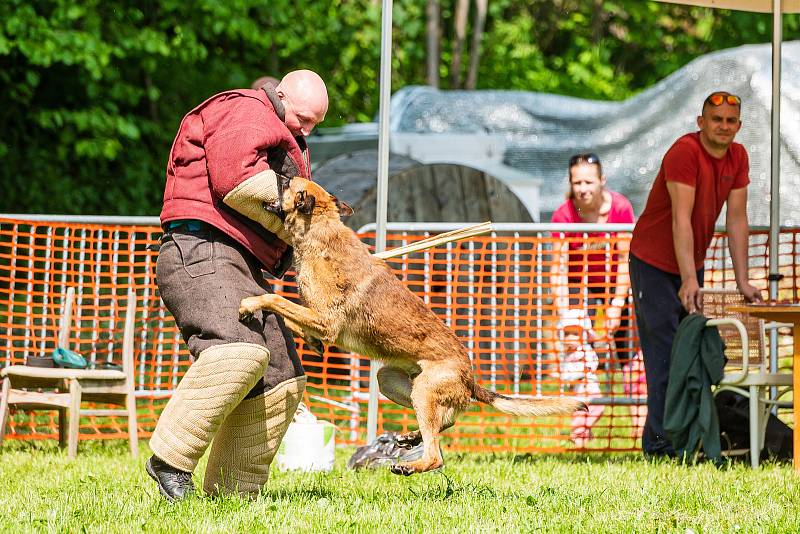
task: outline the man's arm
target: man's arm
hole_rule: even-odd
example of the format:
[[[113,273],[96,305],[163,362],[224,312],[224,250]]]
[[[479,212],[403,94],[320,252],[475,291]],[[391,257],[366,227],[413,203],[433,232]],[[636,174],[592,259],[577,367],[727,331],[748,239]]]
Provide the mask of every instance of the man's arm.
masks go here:
[[[694,260],[694,239],[691,219],[695,198],[695,188],[686,184],[668,180],[666,185],[671,201],[673,243],[681,279],[681,286],[678,293],[679,298],[684,308],[690,313],[696,312],[700,307],[700,295]]]
[[[758,302],[762,301],[761,291],[749,283],[748,257],[749,237],[749,227],[746,210],[747,202],[747,187],[730,190],[727,200],[726,225],[730,253],[732,258],[735,277],[738,289],[748,302]]]

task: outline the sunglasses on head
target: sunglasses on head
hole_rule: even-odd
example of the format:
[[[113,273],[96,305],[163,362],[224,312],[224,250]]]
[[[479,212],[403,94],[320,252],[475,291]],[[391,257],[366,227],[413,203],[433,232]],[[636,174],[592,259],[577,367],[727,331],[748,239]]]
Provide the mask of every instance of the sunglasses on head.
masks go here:
[[[716,107],[726,103],[729,105],[737,106],[741,107],[741,99],[737,96],[729,93],[721,92],[719,93],[713,93],[707,97],[706,102],[708,104]]]
[[[596,164],[600,164],[600,159],[596,154],[592,153],[582,153],[571,156],[568,163],[569,167],[572,167],[581,163]]]

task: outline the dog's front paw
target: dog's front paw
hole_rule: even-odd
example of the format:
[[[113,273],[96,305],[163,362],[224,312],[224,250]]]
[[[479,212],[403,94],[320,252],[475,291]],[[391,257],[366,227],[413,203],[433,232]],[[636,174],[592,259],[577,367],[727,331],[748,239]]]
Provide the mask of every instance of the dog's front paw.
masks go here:
[[[240,321],[246,321],[252,318],[256,311],[260,310],[258,298],[256,297],[248,297],[241,301],[238,313]]]

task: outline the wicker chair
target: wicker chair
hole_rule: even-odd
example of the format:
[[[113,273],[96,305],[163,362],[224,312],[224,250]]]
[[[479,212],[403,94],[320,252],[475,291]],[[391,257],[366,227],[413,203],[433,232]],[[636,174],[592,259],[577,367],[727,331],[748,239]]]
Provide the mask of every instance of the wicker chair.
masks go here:
[[[728,360],[723,378],[715,392],[726,390],[733,390],[749,398],[750,416],[750,457],[752,467],[757,468],[763,444],[768,413],[773,406],[790,407],[791,401],[781,401],[780,397],[792,387],[792,376],[791,369],[781,373],[779,369],[772,369],[765,341],[765,329],[784,326],[778,323],[765,324],[763,320],[742,313],[730,312],[728,307],[745,305],[744,299],[738,291],[730,289],[702,289],[702,314],[708,318],[708,326],[716,326],[726,345],[725,354]],[[781,388],[775,397],[771,397],[770,391],[772,387]]]

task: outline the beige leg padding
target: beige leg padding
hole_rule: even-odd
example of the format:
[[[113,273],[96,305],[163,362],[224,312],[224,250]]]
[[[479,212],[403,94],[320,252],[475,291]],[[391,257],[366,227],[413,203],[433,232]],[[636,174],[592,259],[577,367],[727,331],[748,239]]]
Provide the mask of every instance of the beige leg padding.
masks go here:
[[[268,480],[270,465],[275,455],[302,398],[307,378],[303,376],[287,380],[259,396],[243,400],[225,420],[213,442],[207,465],[203,486],[206,493],[212,495],[227,493],[250,495],[257,494]]]
[[[198,358],[187,371],[160,416],[155,430],[150,440],[150,447],[155,455],[172,466],[183,471],[192,472],[228,414],[235,408],[263,375],[269,361],[269,352],[265,347],[248,343],[231,343],[211,347],[201,352]]]

